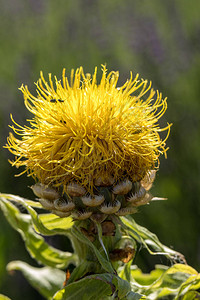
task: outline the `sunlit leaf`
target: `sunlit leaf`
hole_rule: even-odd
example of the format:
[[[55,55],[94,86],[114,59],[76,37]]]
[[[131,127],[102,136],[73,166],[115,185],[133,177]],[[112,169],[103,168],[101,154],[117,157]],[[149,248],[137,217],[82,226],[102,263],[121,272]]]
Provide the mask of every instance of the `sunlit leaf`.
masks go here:
[[[193,274],[197,274],[196,270],[186,265],[178,264],[176,264],[166,270],[160,278],[160,279],[151,285],[151,288],[162,287],[162,288],[167,287],[172,288],[170,289],[175,289],[177,288],[191,276],[193,271]]]
[[[73,221],[71,217],[63,218],[61,218],[55,215],[56,214],[49,213],[45,213],[47,214],[39,214],[38,218],[47,229],[51,231],[56,231],[57,235],[58,233],[62,234],[67,232],[65,231],[69,229],[73,226]]]
[[[176,299],[178,299],[178,297],[185,295],[190,294],[191,291],[198,291],[199,297],[200,295],[200,274],[194,274],[196,275],[191,275],[181,286],[177,295],[177,297]]]
[[[132,286],[131,284],[133,290],[146,295],[148,299],[154,300],[161,299],[168,296],[173,296],[173,299],[179,300],[179,297],[186,297],[187,293],[191,295],[197,295],[197,292],[200,287],[200,276],[195,269],[187,265],[181,264],[176,264],[170,267],[162,266],[158,266],[157,269],[153,271],[149,274],[143,274],[140,269],[135,268],[131,270],[132,282]],[[196,298],[186,298],[187,300]],[[192,294],[191,291],[196,291]]]
[[[61,271],[61,270],[49,267],[37,268],[31,266],[26,263],[19,261],[12,261],[7,265],[7,269],[8,271],[19,270],[23,273],[24,276],[35,289],[42,295],[47,299],[52,299],[53,295],[59,290],[62,288],[64,280],[65,280],[65,272]]]
[[[13,201],[25,207],[28,212],[30,215],[34,224],[35,228],[36,231],[44,235],[67,234],[67,230],[71,228],[73,224],[72,219],[71,217],[63,218],[61,218],[53,214],[39,214],[33,209],[32,205],[28,205],[31,203],[38,203],[39,206],[35,206],[40,208],[41,204],[40,203],[29,200],[26,199],[19,196],[8,194],[0,194],[1,199],[6,199],[10,201]]]
[[[164,266],[164,268],[158,265],[155,270],[153,270],[149,273],[142,273],[142,271],[138,268],[131,268],[131,274],[132,278],[136,281],[141,285],[150,285],[152,284],[160,278],[162,274],[166,271],[167,267]]]
[[[103,274],[97,274],[85,277],[84,279],[81,279],[68,285],[63,289],[61,291],[57,292],[53,299],[56,300],[72,300],[76,299],[87,300],[91,300],[106,299],[113,294],[118,296],[119,300],[125,297],[129,294],[130,290],[130,285],[125,281],[120,278],[116,275],[107,273]],[[143,299],[141,298],[132,298],[135,299]],[[131,299],[130,297],[126,299]]]
[[[193,290],[191,290],[187,292],[182,298],[182,300],[195,300],[200,299],[200,292]]]
[[[4,295],[0,294],[0,300],[11,300],[11,299]]]
[[[20,233],[22,237],[25,242],[26,247],[29,252],[31,256],[41,263],[48,266],[60,268],[65,268],[69,263],[74,262],[76,258],[75,254],[72,254],[68,252],[64,252],[54,248],[48,245],[45,241],[43,237],[35,232],[32,225],[32,220],[29,214],[22,214],[17,207],[7,200],[3,198],[1,198],[0,204],[3,211],[8,220],[12,227]]]

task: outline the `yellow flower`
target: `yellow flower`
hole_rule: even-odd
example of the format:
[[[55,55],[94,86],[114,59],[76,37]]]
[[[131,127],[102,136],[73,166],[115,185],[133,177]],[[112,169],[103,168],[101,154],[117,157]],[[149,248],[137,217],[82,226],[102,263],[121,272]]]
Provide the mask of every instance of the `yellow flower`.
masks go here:
[[[55,85],[50,74],[48,84],[41,73],[41,77],[36,84],[37,90],[37,96],[33,96],[29,91],[27,86],[22,85],[20,89],[24,95],[26,107],[35,117],[28,121],[30,125],[22,127],[13,121],[16,126],[11,126],[12,130],[22,138],[18,139],[10,132],[7,147],[16,157],[12,165],[17,167],[24,166],[27,173],[43,184],[57,187],[61,186],[65,187],[69,182],[77,182],[91,192],[96,182],[100,181],[105,182],[112,179],[114,183],[128,178],[133,182],[140,181],[148,172],[158,166],[160,154],[166,153],[165,142],[169,134],[170,124],[161,130],[158,124],[158,119],[163,115],[167,108],[166,99],[162,100],[162,94],[153,90],[146,80],[140,79],[138,74],[133,80],[132,74],[122,87],[117,87],[119,73],[113,71],[107,74],[106,66],[102,66],[102,77],[98,85],[97,80],[97,67],[93,75],[84,73],[82,67],[71,71],[71,79],[70,84],[63,69],[62,81],[55,78]],[[159,131],[167,130],[167,137],[163,141],[159,135]]]

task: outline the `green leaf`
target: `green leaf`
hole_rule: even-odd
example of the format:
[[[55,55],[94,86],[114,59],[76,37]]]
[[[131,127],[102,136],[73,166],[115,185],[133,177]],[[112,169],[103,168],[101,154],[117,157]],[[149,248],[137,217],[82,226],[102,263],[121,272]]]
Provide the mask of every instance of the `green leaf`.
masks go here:
[[[39,208],[43,209],[43,208],[39,201],[34,201],[21,197],[17,195],[2,193],[0,193],[0,197],[7,198],[5,199],[20,203],[23,202],[32,207]]]
[[[181,286],[177,295],[177,297],[176,299],[179,299],[177,298],[183,296],[189,294],[190,294],[191,291],[198,291],[199,293],[200,287],[200,274],[194,274],[196,275],[191,275]]]
[[[126,296],[131,290],[131,289],[130,285],[128,281],[124,280],[118,276],[114,276],[113,281],[112,279],[112,284],[113,282],[118,292],[118,296],[120,299]]]
[[[98,275],[94,275],[88,276],[76,282],[74,282],[68,285],[63,289],[58,292],[54,295],[53,300],[73,300],[77,299],[86,300],[99,300],[106,299],[106,297],[111,296],[115,289],[114,285],[110,281],[110,275],[112,274],[96,274]]]
[[[67,283],[69,284],[76,281],[81,278],[85,276],[87,273],[91,273],[92,270],[93,272],[94,264],[96,263],[89,261],[84,261],[81,263],[75,268],[74,269],[71,274],[69,279]]]
[[[73,225],[72,218],[70,217],[65,218],[61,218],[53,214],[38,214],[32,207],[32,206],[42,208],[41,204],[35,201],[28,200],[19,196],[14,195],[10,194],[0,194],[1,199],[6,199],[10,201],[13,201],[21,205],[26,208],[32,219],[36,231],[44,235],[49,235],[62,234],[67,235],[68,231],[72,226]]]
[[[77,266],[76,266],[70,275],[70,277],[67,282],[67,285],[79,280],[89,274],[95,274],[102,271],[102,269],[100,265],[99,268],[97,268],[96,263],[97,262],[91,261],[86,260],[82,262]],[[94,272],[95,269],[95,273]]]
[[[192,275],[193,275],[195,271],[195,274],[197,274],[196,270],[186,265],[178,264],[176,264],[166,270],[160,278],[156,282],[151,285],[151,288],[162,287],[162,288],[167,287],[171,289],[176,289]]]
[[[25,277],[34,288],[42,295],[47,299],[52,299],[53,295],[59,290],[62,288],[65,277],[66,277],[64,272],[58,269],[53,268],[49,267],[37,268],[31,266],[26,263],[19,261],[12,261],[7,265],[7,269],[8,271],[19,270],[22,272]]]
[[[162,274],[166,271],[167,267],[164,268],[158,265],[155,270],[152,270],[149,274],[145,274],[138,268],[131,268],[131,277],[134,278],[135,281],[141,285],[145,286],[153,284],[156,281],[160,278]]]
[[[182,300],[195,300],[200,299],[200,293],[196,291],[190,290],[192,291],[188,291],[183,297]]]
[[[58,292],[56,294],[53,299],[56,300],[66,300],[64,299],[71,300],[76,299],[89,300],[108,299],[106,298],[112,295],[117,295],[120,300],[129,294],[131,288],[129,283],[120,278],[117,275],[106,273],[102,274],[97,274],[86,277],[75,282],[68,284],[65,288]],[[140,299],[139,297],[134,299]],[[131,299],[130,297],[126,299]]]
[[[0,300],[12,300],[6,296],[2,294],[0,294]]]
[[[49,230],[56,230],[56,233],[63,233],[63,231],[66,232],[66,230],[70,229],[73,225],[73,221],[71,217],[63,218],[61,218],[55,215],[56,214],[49,213],[45,213],[47,214],[39,214],[39,218],[43,225]]]
[[[146,298],[146,296],[142,295],[141,294],[130,291],[126,296],[127,297],[125,297],[121,300],[145,300]]]
[[[32,221],[30,215],[21,213],[16,206],[15,206],[7,200],[3,198],[1,198],[0,204],[3,211],[8,220],[12,227],[20,233],[22,237],[25,242],[26,247],[29,252],[31,256],[41,263],[48,266],[58,268],[66,268],[69,263],[74,262],[76,258],[75,254],[72,254],[68,252],[64,252],[54,248],[48,245],[45,241],[43,237],[35,232],[32,225]]]
[[[173,296],[177,300],[181,298],[186,297],[187,293],[193,296],[197,294],[197,290],[200,289],[200,276],[195,269],[187,265],[180,264],[176,264],[171,267],[162,266],[158,266],[156,270],[153,271],[149,274],[144,274],[138,269],[131,270],[131,275],[132,279],[131,284],[133,291],[146,295],[148,299],[154,300],[161,299],[168,296]],[[194,298],[184,298],[188,300]],[[195,293],[191,293],[191,291],[195,291]]]
[[[176,259],[182,260],[184,259],[182,255],[179,253],[169,248],[161,243],[155,234],[151,232],[147,229],[137,224],[132,217],[128,216],[119,218],[122,220],[121,224],[124,229],[136,240],[140,243],[144,245],[151,255],[164,255],[169,258],[173,260],[178,260]],[[148,247],[150,246],[155,251],[153,251]]]
[[[131,260],[127,263],[126,263],[118,269],[118,275],[123,279],[129,282],[131,281],[131,272],[132,264],[132,260]]]

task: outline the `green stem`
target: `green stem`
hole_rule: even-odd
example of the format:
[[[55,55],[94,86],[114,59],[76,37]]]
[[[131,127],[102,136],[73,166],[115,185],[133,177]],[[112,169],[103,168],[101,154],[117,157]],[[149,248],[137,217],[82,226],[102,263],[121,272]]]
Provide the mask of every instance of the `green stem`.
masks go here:
[[[79,260],[78,265],[74,270],[71,275],[69,283],[74,281],[83,277],[87,274],[98,274],[107,272],[110,273],[115,274],[116,272],[110,260],[109,255],[110,252],[115,249],[116,245],[120,241],[119,232],[118,228],[112,236],[106,235],[105,228],[102,232],[102,225],[101,223],[85,220],[87,221],[83,221],[75,222],[72,228],[71,227],[70,237],[74,250],[77,255]]]
[[[103,242],[102,237],[102,228],[100,224],[96,222],[95,223],[97,227],[98,233],[98,235],[99,241],[106,255],[108,261],[109,261],[109,257],[106,249]]]

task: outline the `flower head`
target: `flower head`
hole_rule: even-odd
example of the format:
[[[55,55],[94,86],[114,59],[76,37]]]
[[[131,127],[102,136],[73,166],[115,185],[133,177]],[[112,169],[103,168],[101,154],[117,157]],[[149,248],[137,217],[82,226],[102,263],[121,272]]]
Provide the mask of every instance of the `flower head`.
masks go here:
[[[50,73],[49,77],[49,84],[44,78],[41,71],[41,77],[36,84],[38,94],[34,97],[29,91],[27,86],[22,85],[20,89],[24,95],[26,108],[35,116],[29,121],[29,126],[22,127],[14,122],[16,126],[10,126],[21,139],[16,138],[11,132],[8,138],[7,148],[17,157],[11,165],[18,166],[25,166],[25,171],[43,184],[65,188],[68,184],[76,182],[88,190],[92,191],[95,184],[100,181],[106,185],[106,182],[116,182],[127,179],[136,182],[142,180],[149,171],[157,167],[160,154],[166,153],[165,140],[160,139],[159,132],[166,129],[168,135],[170,126],[161,129],[158,124],[158,120],[164,113],[167,107],[166,99],[162,100],[162,94],[153,90],[146,80],[140,79],[138,75],[127,80],[123,86],[117,87],[119,73],[114,71],[107,73],[106,67],[102,65],[102,77],[98,85],[97,80],[97,67],[93,75],[84,73],[82,67],[71,71],[71,79],[70,84],[63,69],[62,81],[55,78],[54,84]]]

